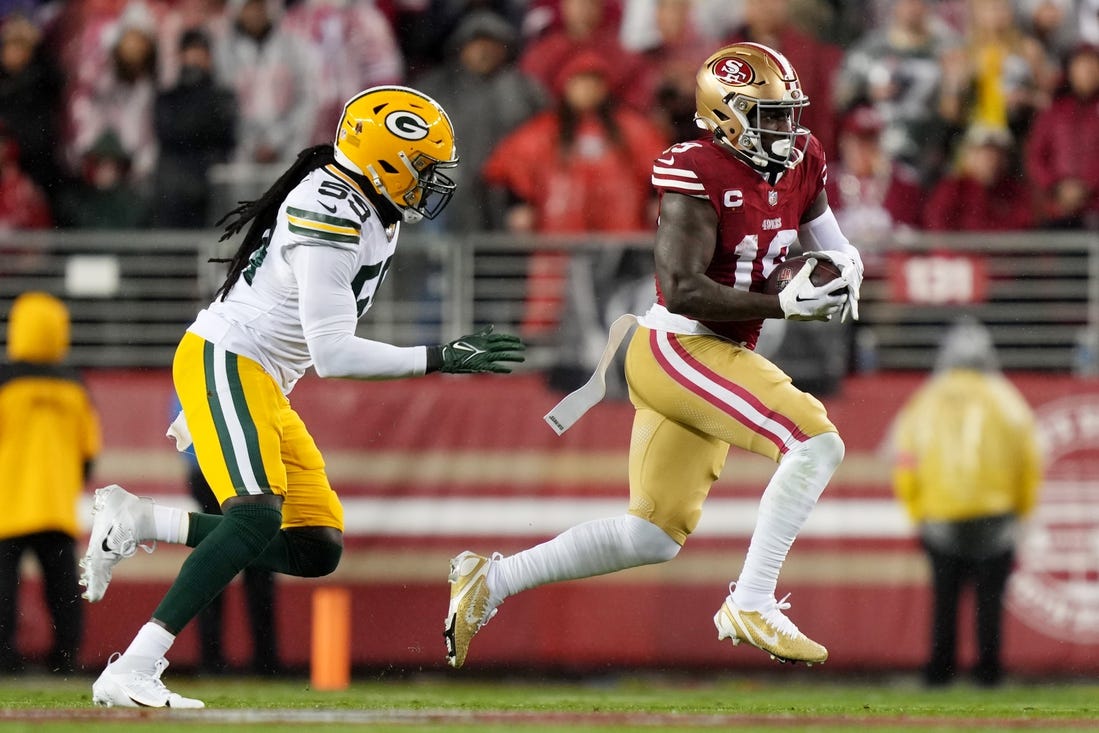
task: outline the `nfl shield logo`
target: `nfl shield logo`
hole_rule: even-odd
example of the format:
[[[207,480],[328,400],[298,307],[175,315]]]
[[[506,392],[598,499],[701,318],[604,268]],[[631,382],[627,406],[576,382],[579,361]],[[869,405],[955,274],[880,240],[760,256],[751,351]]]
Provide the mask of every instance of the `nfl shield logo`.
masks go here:
[[[778,200],[778,196],[777,191],[771,190],[768,194],[768,204],[773,207],[777,205]]]

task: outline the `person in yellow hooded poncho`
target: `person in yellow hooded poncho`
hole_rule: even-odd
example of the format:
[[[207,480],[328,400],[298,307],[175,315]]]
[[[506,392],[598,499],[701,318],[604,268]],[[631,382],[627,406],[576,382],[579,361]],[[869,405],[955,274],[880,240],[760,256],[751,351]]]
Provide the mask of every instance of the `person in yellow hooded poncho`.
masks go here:
[[[46,660],[48,671],[66,674],[75,671],[82,632],[82,609],[77,578],[76,539],[82,532],[77,517],[79,499],[102,443],[98,415],[77,371],[63,364],[70,345],[70,313],[59,299],[44,293],[31,292],[20,295],[12,305],[7,326],[7,363],[0,365],[0,499],[0,517],[0,672],[21,672],[25,664],[15,645],[20,562],[27,550],[34,553],[41,569],[45,599],[53,621],[54,639]]]
[[[893,475],[895,492],[916,525],[932,569],[933,605],[930,657],[923,674],[929,686],[947,685],[956,675],[957,608],[962,588],[972,583],[976,596],[977,662],[973,672],[974,681],[987,687],[1000,683],[1003,674],[1000,657],[1004,591],[1014,564],[1014,551],[1019,522],[1035,507],[1042,473],[1040,450],[1033,413],[1019,391],[1001,374],[991,336],[985,326],[970,318],[962,318],[949,330],[940,347],[934,375],[905,403],[894,426],[895,465]]]

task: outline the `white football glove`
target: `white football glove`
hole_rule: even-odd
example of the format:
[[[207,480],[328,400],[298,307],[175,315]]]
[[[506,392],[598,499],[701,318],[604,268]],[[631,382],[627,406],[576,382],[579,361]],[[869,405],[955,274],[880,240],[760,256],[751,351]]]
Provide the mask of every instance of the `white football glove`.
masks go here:
[[[841,322],[845,322],[850,314],[853,320],[859,320],[858,305],[864,269],[858,250],[853,249],[849,252],[834,250],[817,251],[812,253],[814,256],[818,255],[830,261],[839,268],[842,278],[846,280],[849,293],[841,314]]]
[[[816,320],[830,320],[833,314],[840,310],[848,300],[847,294],[830,294],[834,291],[841,289],[846,283],[842,277],[836,279],[822,286],[814,286],[810,281],[810,276],[817,263],[817,259],[810,259],[778,294],[779,302],[786,319],[803,321]]]

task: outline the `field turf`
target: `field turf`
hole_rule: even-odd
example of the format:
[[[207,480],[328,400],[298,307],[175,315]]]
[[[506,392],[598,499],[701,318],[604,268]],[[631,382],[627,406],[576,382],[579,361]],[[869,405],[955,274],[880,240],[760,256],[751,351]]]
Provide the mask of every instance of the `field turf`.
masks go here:
[[[209,708],[197,712],[94,708],[90,701],[91,677],[64,680],[38,676],[0,679],[0,731],[99,733],[103,731],[173,733],[204,731],[456,731],[540,733],[554,731],[794,730],[799,731],[995,731],[1014,730],[1099,731],[1099,681],[1013,682],[991,691],[962,683],[945,690],[925,690],[911,677],[832,677],[814,672],[745,677],[722,674],[699,676],[624,674],[582,680],[540,679],[531,676],[487,679],[457,673],[398,677],[359,677],[347,691],[313,692],[304,676],[274,680],[241,678],[195,678],[169,673],[168,685],[180,693],[205,699]]]

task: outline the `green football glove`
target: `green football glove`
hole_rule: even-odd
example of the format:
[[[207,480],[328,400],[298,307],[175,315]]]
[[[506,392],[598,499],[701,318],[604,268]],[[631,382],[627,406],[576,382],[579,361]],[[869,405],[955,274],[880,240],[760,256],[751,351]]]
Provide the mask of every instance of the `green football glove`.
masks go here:
[[[513,335],[492,333],[493,325],[488,325],[473,334],[462,337],[444,345],[428,347],[428,371],[439,371],[447,373],[509,373],[513,370],[505,362],[516,363],[524,361],[523,353],[525,346],[519,338]]]

